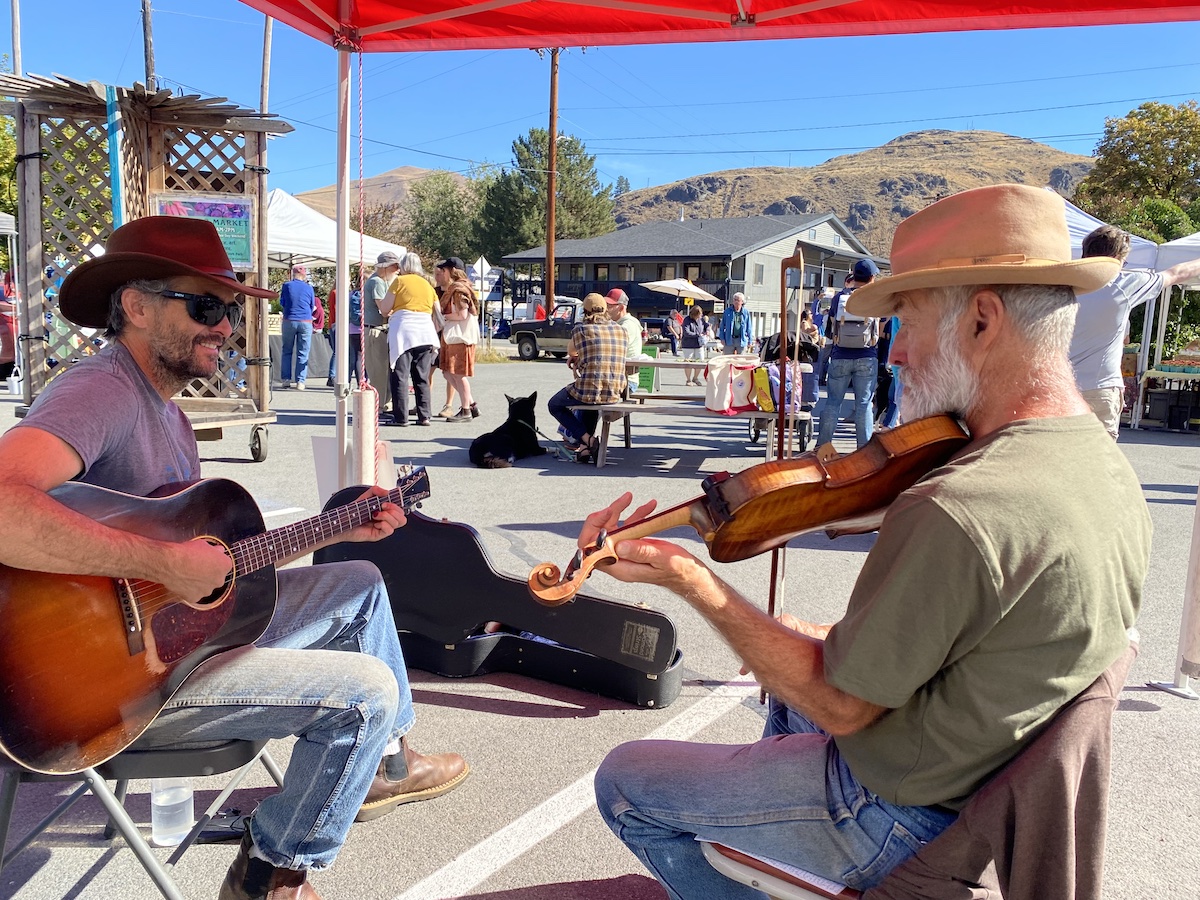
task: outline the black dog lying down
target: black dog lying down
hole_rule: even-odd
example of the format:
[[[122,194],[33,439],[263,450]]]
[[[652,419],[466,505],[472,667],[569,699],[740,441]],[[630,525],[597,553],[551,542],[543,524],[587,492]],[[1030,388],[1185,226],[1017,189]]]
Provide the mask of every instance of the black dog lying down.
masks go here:
[[[474,440],[469,449],[469,457],[472,463],[479,467],[492,468],[510,467],[519,459],[546,454],[547,450],[539,443],[536,429],[535,416],[537,394],[535,391],[531,396],[523,398],[506,397],[508,404],[508,416],[505,422],[495,430],[481,435]]]

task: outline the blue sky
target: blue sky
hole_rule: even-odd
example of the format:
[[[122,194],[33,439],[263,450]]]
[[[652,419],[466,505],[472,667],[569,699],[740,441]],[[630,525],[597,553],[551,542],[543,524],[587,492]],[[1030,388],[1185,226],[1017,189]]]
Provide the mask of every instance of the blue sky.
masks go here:
[[[1175,104],[1200,95],[1200,23],[736,43],[569,49],[560,56],[559,130],[579,137],[596,157],[603,183],[625,176],[634,188],[665,183],[691,175],[753,165],[811,165],[921,129],[992,130],[1027,137],[1076,153],[1091,154],[1109,116],[1121,116],[1147,99]],[[466,171],[474,164],[509,162],[513,138],[547,122],[549,63],[530,50],[366,55],[363,59],[363,171],[369,176],[404,165]],[[234,0],[164,0],[153,9],[156,72],[166,85],[258,107],[264,17]],[[24,0],[21,5],[23,71],[124,85],[144,77],[140,0]],[[270,142],[270,184],[296,193],[334,182],[335,51],[277,22],[274,27],[269,109],[295,125],[295,133]],[[1,4],[0,34],[11,35],[10,3]],[[357,171],[357,124],[352,167]]]

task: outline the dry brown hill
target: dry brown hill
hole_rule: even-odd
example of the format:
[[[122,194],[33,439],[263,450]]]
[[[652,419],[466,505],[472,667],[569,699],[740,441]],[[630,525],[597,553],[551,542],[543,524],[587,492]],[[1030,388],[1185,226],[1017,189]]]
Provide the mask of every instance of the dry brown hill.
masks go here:
[[[996,132],[928,130],[906,134],[878,148],[833,158],[815,167],[767,167],[731,170],[695,176],[671,184],[631,191],[616,198],[616,215],[618,226],[679,218],[681,206],[687,218],[712,218],[759,214],[807,214],[832,212],[841,218],[872,251],[885,256],[897,223],[939,197],[970,188],[1005,182],[1048,185],[1069,198],[1094,164],[1090,157],[1072,154],[1030,140]]]
[[[367,208],[384,204],[401,204],[407,199],[410,184],[432,174],[435,171],[411,166],[403,166],[375,176],[364,178],[365,204]],[[315,210],[332,218],[335,214],[335,201],[336,185],[331,185],[297,194],[297,198]],[[357,208],[358,180],[353,180],[350,187],[351,207]],[[453,173],[452,178],[463,180],[463,176]]]

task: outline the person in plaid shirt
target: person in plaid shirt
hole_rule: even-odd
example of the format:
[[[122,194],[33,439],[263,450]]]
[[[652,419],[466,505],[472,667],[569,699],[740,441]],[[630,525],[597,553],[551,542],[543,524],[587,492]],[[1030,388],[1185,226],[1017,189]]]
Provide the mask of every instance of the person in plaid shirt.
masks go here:
[[[599,415],[593,411],[571,411],[571,404],[600,404],[615,403],[621,399],[627,384],[625,369],[626,339],[624,330],[607,316],[607,306],[604,296],[591,292],[583,299],[583,322],[574,329],[568,350],[568,363],[575,372],[575,380],[555,394],[548,402],[549,410],[567,434],[567,446],[576,452],[576,462],[595,465],[598,443],[592,434]]]

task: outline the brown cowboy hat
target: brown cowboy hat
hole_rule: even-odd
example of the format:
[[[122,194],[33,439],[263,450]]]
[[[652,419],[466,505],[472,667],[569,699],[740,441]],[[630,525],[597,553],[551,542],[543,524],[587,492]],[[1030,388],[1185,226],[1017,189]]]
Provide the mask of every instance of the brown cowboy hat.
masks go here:
[[[1115,278],[1122,262],[1105,256],[1073,260],[1063,198],[1048,190],[1011,183],[964,191],[935,203],[900,223],[895,233],[890,254],[892,275],[855,289],[845,309],[858,316],[886,316],[895,311],[895,294],[909,290],[956,285],[1035,284],[1071,286],[1078,294],[1096,290]]]
[[[118,288],[131,281],[141,279],[160,279],[178,276],[197,276],[217,283],[243,294],[264,298],[276,298],[275,292],[247,285],[237,280],[230,261],[214,225],[207,220],[170,216],[149,216],[132,221],[116,229],[109,238],[104,255],[83,262],[67,275],[59,290],[59,310],[65,318],[80,326],[102,328],[107,325],[111,295]]]

